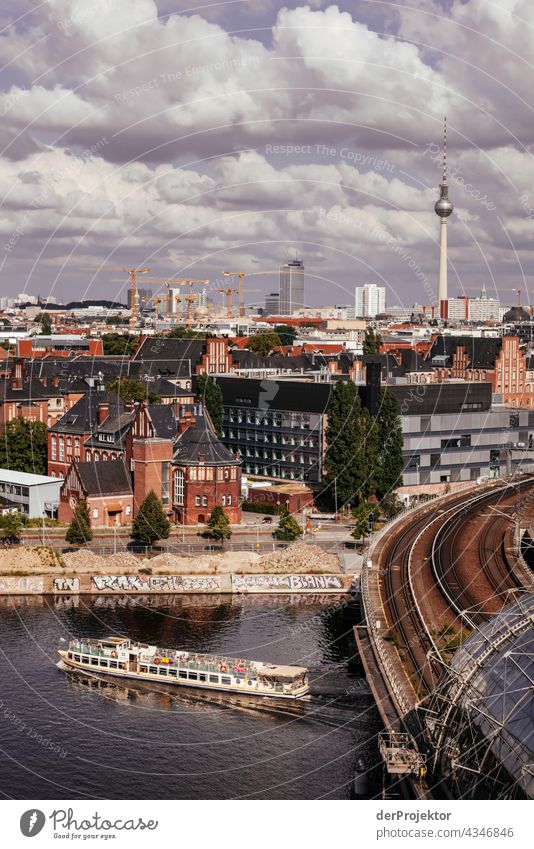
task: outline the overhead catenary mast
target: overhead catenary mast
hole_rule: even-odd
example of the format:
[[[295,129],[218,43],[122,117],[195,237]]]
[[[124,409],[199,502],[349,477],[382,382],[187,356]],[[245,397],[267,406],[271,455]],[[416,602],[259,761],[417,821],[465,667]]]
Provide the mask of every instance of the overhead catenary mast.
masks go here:
[[[441,318],[447,318],[447,301],[448,297],[447,274],[447,220],[453,211],[453,205],[449,199],[448,194],[447,169],[447,125],[445,116],[444,121],[443,156],[443,170],[441,183],[439,184],[440,195],[434,207],[436,213],[440,219],[440,245],[439,268],[438,291],[438,298],[440,314]]]

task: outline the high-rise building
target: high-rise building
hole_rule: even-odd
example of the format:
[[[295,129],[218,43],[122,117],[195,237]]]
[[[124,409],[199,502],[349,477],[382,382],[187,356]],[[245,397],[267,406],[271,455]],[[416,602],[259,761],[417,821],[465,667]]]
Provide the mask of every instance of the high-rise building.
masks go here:
[[[280,296],[279,292],[273,292],[265,296],[265,305],[264,312],[265,316],[274,315],[278,315],[280,311]]]
[[[453,205],[448,196],[446,148],[447,137],[446,132],[446,117],[444,123],[443,167],[443,173],[442,180],[439,187],[440,191],[440,196],[434,207],[436,213],[440,219],[440,252],[439,267],[438,300],[441,318],[446,317],[448,292],[447,281],[447,220],[453,211]]]
[[[374,318],[377,314],[385,312],[385,287],[379,287],[375,284],[365,284],[364,286],[355,288],[355,317],[361,317]]]
[[[150,288],[137,288],[139,309],[151,308],[155,307],[153,303],[145,304],[144,301],[146,299],[150,299],[153,294],[153,290]],[[127,296],[127,301],[128,309],[131,309],[131,289],[128,289]]]
[[[295,259],[280,267],[280,286],[279,309],[281,315],[290,315],[295,312],[304,308],[304,265],[302,261]]]

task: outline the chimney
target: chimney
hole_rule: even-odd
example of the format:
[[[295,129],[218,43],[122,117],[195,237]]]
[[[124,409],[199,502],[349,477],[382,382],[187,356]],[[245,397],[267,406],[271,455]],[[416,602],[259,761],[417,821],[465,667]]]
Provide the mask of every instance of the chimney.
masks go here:
[[[97,421],[98,425],[101,425],[109,415],[109,401],[99,401],[98,405],[97,416]]]
[[[59,374],[54,374],[53,379],[52,377],[52,382],[55,387],[58,387],[59,385]]]
[[[21,390],[23,388],[23,384],[25,373],[24,364],[24,360],[20,358],[15,358],[11,371],[10,378],[10,383],[11,389],[17,390]]]
[[[129,400],[125,401],[124,406],[125,412],[132,412],[135,408],[135,402],[132,400]]]
[[[181,434],[185,432],[189,427],[194,426],[196,422],[195,418],[190,411],[186,411],[178,418],[178,433]]]

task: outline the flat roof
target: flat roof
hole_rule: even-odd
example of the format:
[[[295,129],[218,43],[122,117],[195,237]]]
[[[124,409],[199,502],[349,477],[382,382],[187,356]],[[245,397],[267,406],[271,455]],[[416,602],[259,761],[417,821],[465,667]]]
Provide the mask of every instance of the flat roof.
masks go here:
[[[39,485],[49,483],[63,483],[63,478],[35,474],[0,468],[0,481],[29,486]]]

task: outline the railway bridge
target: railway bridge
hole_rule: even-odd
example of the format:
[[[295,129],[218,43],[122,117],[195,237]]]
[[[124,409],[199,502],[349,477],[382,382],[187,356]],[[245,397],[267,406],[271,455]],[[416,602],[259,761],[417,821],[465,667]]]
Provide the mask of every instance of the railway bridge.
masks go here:
[[[386,793],[409,792],[419,798],[451,798],[472,794],[491,774],[492,788],[485,793],[523,797],[531,793],[533,769],[529,740],[532,730],[525,729],[526,740],[517,742],[499,711],[510,710],[515,722],[518,718],[515,708],[532,711],[533,655],[508,674],[510,681],[487,707],[488,678],[494,679],[497,664],[517,653],[517,642],[532,639],[534,630],[534,577],[520,550],[522,529],[530,524],[534,515],[534,476],[522,476],[512,479],[496,481],[448,495],[408,512],[383,528],[372,543],[361,581],[363,624],[355,628],[358,651],[384,724],[379,746],[384,765]],[[508,774],[502,747],[496,753],[494,744],[500,733],[517,755],[520,777]],[[477,717],[484,715],[489,726],[483,731]],[[469,740],[464,723],[474,728]],[[512,617],[510,628],[506,626],[508,614]]]

